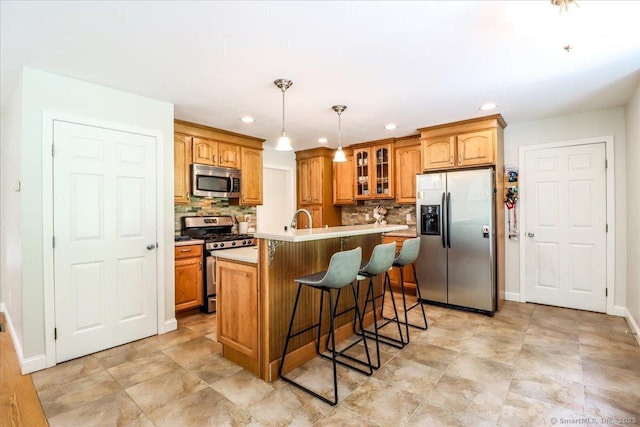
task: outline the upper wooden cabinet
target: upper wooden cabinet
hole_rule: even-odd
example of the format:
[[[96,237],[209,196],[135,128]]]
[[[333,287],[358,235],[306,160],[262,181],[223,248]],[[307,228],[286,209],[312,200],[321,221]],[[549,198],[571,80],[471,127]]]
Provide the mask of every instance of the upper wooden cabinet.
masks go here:
[[[241,168],[242,172],[241,183],[241,196],[240,203],[244,205],[263,205],[263,153],[261,149],[257,149],[245,147],[241,147]]]
[[[333,162],[333,205],[352,205],[356,203],[354,196],[354,189],[355,185],[354,176],[353,155],[351,150],[345,149],[344,150],[347,161],[345,162]]]
[[[313,204],[320,204],[323,200],[324,158],[321,156],[317,156],[306,159],[302,159],[297,162],[298,186],[298,204],[301,206]]]
[[[370,144],[359,144],[353,148],[353,159],[355,174],[355,199],[359,200],[374,199],[390,199],[394,197],[393,174],[393,145],[391,142]]]
[[[422,167],[424,171],[471,167],[483,165],[495,165],[498,158],[502,156],[502,148],[503,129],[506,125],[500,114],[420,129],[421,134],[422,158]]]
[[[414,204],[416,201],[416,175],[422,171],[421,162],[421,148],[419,136],[414,136],[396,139],[395,144],[395,189],[396,203],[401,204]]]
[[[262,186],[263,182],[262,144],[265,140],[180,120],[174,120],[174,200],[176,204],[189,203],[190,175],[190,166],[193,162],[215,166],[241,169],[242,173],[241,186],[241,197],[237,199],[230,199],[230,204],[253,205],[263,204]]]
[[[312,228],[318,228],[325,225],[332,226],[341,225],[341,207],[333,205],[333,181],[332,177],[333,163],[333,150],[323,147],[306,150],[296,151],[297,189],[297,207],[309,210],[312,215]],[[307,224],[306,215],[300,214],[298,218],[298,227],[303,229]]]
[[[181,204],[189,202],[190,182],[190,178],[191,138],[186,135],[176,133],[174,136],[174,204]]]
[[[193,163],[197,163],[223,167],[240,168],[240,147],[234,144],[226,143],[199,137],[193,137],[193,153],[192,155]]]

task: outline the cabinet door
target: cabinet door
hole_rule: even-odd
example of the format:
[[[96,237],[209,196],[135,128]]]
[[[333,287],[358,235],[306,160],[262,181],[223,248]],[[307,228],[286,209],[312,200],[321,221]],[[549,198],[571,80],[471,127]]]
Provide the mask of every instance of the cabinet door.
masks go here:
[[[189,203],[190,181],[191,147],[191,137],[180,134],[175,134],[174,139],[174,203],[178,204]]]
[[[263,202],[263,155],[262,150],[254,149],[246,147],[241,147],[241,168],[242,172],[241,183],[241,204],[246,205],[261,205]]]
[[[458,135],[457,140],[457,162],[458,166],[469,166],[489,164],[493,164],[494,160],[493,145],[493,130],[486,130]]]
[[[193,162],[196,163],[211,165],[216,166],[217,148],[217,142],[215,141],[199,137],[193,137]]]
[[[309,159],[306,159],[297,161],[297,186],[298,206],[309,204],[311,199],[310,195],[311,191],[310,186],[311,186],[310,179],[311,174],[310,171],[310,164]]]
[[[393,187],[392,148],[391,144],[386,144],[384,145],[372,147],[372,154],[374,163],[374,167],[371,171],[373,197],[378,198],[393,198]]]
[[[298,161],[298,169],[297,173],[298,177],[298,205],[305,205],[322,203],[323,169],[323,157],[315,157]]]
[[[201,255],[200,257],[195,257],[176,259],[175,264],[175,310],[178,311],[201,306],[203,302],[203,263]]]
[[[234,144],[218,142],[218,166],[224,167],[237,168],[241,168],[240,151],[240,147]]]
[[[259,314],[257,270],[256,266],[233,262],[218,258],[216,265],[217,297],[217,336],[220,343],[254,359],[258,359],[258,318]]]
[[[396,161],[396,178],[395,182],[396,188],[396,203],[416,203],[416,175],[421,172],[421,147],[419,145],[397,148],[395,157]]]
[[[423,161],[423,170],[444,169],[454,167],[455,151],[455,137],[440,137],[436,138],[421,140]]]
[[[370,186],[371,180],[370,167],[372,163],[371,156],[371,151],[368,147],[363,149],[358,149],[354,150],[354,162],[356,186],[355,187],[355,199],[369,199],[371,190]]]
[[[347,157],[347,161],[335,163],[333,165],[333,205],[350,205],[355,204],[354,193],[354,176],[353,155]]]
[[[322,203],[323,201],[324,169],[323,165],[325,160],[321,157],[317,157],[310,160],[310,179],[311,183],[310,188],[311,203]]]
[[[311,213],[312,221],[311,228],[319,228],[323,226],[323,222],[324,220],[322,206],[314,206],[311,205],[303,207]],[[305,213],[299,213],[297,217],[297,229],[303,229],[308,227],[308,219]]]

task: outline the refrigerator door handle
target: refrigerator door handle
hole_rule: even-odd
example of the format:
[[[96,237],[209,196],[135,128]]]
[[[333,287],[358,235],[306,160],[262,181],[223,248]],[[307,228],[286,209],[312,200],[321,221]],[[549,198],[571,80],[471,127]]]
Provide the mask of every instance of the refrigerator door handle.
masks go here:
[[[447,224],[446,231],[447,237],[446,235],[447,244],[448,248],[451,248],[451,194],[452,193],[448,192],[446,198],[446,208]]]
[[[445,192],[443,192],[442,195],[442,203],[441,201],[442,211],[440,217],[440,225],[442,241],[442,247],[446,249],[445,232],[445,221],[444,217],[445,213],[444,211],[445,207]]]

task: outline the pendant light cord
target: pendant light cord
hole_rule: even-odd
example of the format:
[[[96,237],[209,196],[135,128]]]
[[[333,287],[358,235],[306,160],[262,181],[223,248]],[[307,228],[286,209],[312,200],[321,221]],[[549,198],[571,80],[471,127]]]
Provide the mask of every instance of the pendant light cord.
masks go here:
[[[282,104],[282,134],[285,134],[285,93],[286,89],[284,88],[282,88],[282,99],[283,97]]]
[[[342,148],[341,145],[341,112],[342,111],[338,112],[339,122],[339,146],[340,150]]]

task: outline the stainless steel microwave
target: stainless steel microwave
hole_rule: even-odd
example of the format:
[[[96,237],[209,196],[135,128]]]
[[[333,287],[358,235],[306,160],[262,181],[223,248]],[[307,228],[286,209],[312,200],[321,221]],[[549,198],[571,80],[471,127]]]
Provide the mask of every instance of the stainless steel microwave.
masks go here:
[[[192,195],[202,197],[215,197],[240,198],[240,187],[241,171],[238,169],[219,167],[201,164],[192,164],[191,168],[192,174]]]

